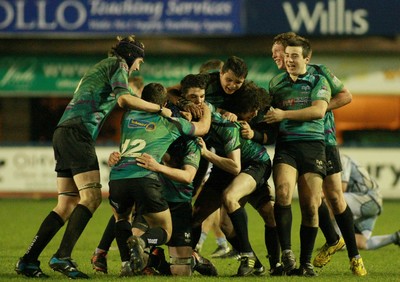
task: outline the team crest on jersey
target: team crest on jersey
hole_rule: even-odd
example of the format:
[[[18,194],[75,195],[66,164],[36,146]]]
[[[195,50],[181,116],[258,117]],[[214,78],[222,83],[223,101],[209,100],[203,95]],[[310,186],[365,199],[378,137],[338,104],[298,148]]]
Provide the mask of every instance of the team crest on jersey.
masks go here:
[[[156,128],[156,124],[153,122],[143,121],[132,119],[130,119],[128,124],[128,128],[136,129],[141,128],[143,128],[147,131],[154,131]]]

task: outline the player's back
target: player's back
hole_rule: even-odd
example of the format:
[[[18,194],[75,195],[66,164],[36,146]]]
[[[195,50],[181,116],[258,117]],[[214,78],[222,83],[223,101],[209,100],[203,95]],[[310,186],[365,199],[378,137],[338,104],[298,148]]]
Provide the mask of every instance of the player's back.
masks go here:
[[[182,118],[166,118],[157,114],[138,111],[129,111],[124,114],[121,126],[121,137],[120,146],[121,160],[112,169],[110,179],[131,178],[136,178],[143,177],[152,173],[151,171],[136,165],[136,158],[144,153],[150,154],[159,163],[162,157],[165,153],[172,142],[183,135],[194,136],[194,125]]]
[[[105,120],[116,105],[120,94],[130,92],[127,81],[128,73],[121,65],[123,63],[115,57],[109,57],[92,66],[84,75],[75,91],[73,98],[67,106],[58,124],[62,124],[70,121],[78,117],[86,127],[95,141]]]

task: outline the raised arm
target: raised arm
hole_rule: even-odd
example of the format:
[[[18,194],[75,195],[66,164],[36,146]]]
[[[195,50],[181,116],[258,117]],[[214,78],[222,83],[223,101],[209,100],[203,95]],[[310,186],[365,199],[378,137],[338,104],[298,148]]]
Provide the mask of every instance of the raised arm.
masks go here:
[[[148,102],[142,99],[135,96],[129,94],[125,94],[118,97],[118,104],[121,108],[125,108],[144,111],[154,113],[159,113],[164,116],[169,118],[172,114],[171,110],[169,109],[153,103]]]

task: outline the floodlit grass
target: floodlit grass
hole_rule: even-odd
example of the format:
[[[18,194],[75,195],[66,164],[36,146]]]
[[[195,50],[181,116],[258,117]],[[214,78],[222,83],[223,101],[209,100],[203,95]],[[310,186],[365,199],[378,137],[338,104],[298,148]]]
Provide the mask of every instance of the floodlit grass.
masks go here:
[[[0,231],[0,281],[27,281],[27,278],[16,274],[13,267],[17,261],[24,253],[43,219],[55,205],[55,200],[44,200],[0,199],[1,226]],[[109,275],[94,274],[91,269],[90,258],[100,239],[103,231],[111,213],[108,201],[104,200],[102,204],[90,222],[77,244],[73,252],[73,257],[79,265],[80,270],[90,275],[93,281],[115,281],[120,280],[159,281],[227,281],[231,279],[240,280],[262,281],[269,279],[284,281],[306,279],[299,277],[263,277],[229,278],[236,273],[239,263],[232,259],[217,259],[213,260],[219,272],[219,277],[215,278],[203,277],[197,273],[191,278],[185,277],[181,278],[171,277],[145,277],[123,278],[118,277],[120,265],[118,251],[114,242],[109,254]],[[354,281],[358,280],[369,281],[400,281],[400,250],[398,246],[392,245],[373,251],[361,251],[369,276],[362,278],[354,277],[349,269],[348,260],[346,251],[342,251],[336,254],[332,260],[326,267],[319,271],[319,277],[309,279],[316,281]],[[399,209],[400,202],[387,200],[384,204],[384,210],[378,221],[373,234],[378,235],[392,233],[400,228]],[[269,269],[264,242],[264,225],[259,217],[250,206],[248,209],[250,238],[254,249],[264,265]],[[68,279],[61,274],[54,272],[47,266],[48,260],[57,249],[63,233],[65,226],[50,243],[40,257],[42,270],[51,276],[47,281],[62,280]],[[297,257],[299,256],[299,207],[296,200],[293,205],[293,216],[294,220],[292,233],[293,241],[293,249]],[[202,253],[207,258],[216,247],[214,236],[210,234],[204,246]],[[316,245],[317,248],[324,243],[323,234],[319,232]]]

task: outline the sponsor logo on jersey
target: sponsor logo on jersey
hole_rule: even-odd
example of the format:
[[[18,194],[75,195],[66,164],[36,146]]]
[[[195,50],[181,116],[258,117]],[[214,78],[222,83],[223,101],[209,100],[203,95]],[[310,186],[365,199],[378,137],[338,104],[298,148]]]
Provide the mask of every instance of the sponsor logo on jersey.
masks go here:
[[[147,131],[154,131],[156,128],[156,124],[153,122],[143,121],[132,119],[131,118],[128,124],[128,128],[143,128]]]

